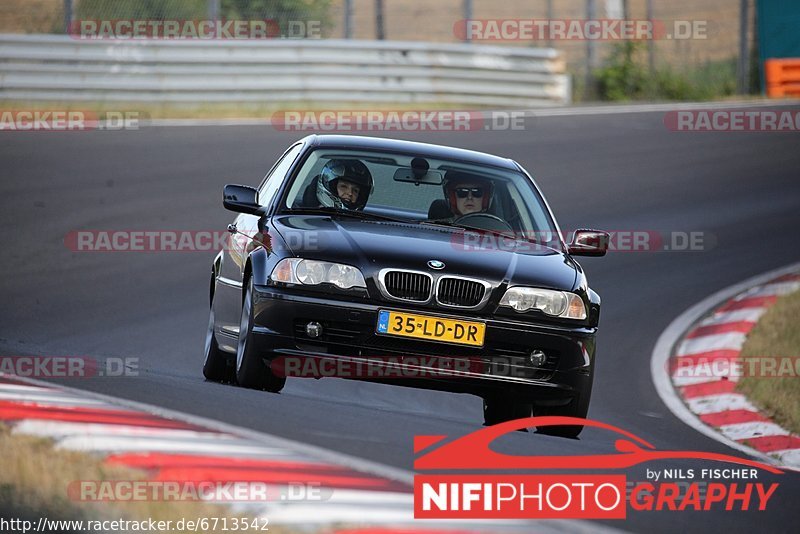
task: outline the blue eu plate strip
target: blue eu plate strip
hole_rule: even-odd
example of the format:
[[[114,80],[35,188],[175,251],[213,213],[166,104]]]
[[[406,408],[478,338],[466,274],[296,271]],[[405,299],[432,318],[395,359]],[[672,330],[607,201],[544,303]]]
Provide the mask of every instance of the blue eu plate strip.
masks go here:
[[[387,333],[388,329],[389,315],[389,311],[380,311],[378,319],[377,332],[382,333]]]

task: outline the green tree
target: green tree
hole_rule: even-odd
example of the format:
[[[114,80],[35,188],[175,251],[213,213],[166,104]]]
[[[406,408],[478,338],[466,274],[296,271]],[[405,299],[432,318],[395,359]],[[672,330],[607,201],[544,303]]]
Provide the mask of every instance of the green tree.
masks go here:
[[[642,98],[647,88],[647,74],[640,60],[640,52],[642,48],[642,43],[630,41],[616,44],[606,66],[598,70],[595,74],[597,86],[597,93],[602,100],[624,100]]]
[[[75,12],[78,19],[131,19],[164,20],[170,19],[185,20],[200,19],[207,15],[207,0],[80,0],[76,6]]]
[[[321,29],[329,28],[332,24],[329,16],[330,0],[221,0],[221,16],[226,19],[245,19],[249,20],[262,19],[274,20],[279,24],[281,31],[285,32],[290,21],[297,21],[304,22],[319,21]]]

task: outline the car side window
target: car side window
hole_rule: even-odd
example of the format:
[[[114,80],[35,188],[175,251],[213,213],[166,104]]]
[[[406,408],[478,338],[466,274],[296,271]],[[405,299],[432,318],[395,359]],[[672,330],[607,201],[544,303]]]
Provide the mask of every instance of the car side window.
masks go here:
[[[268,205],[283,182],[286,174],[300,152],[303,144],[297,144],[288,149],[276,165],[272,169],[259,189],[258,196],[258,201],[261,206]]]

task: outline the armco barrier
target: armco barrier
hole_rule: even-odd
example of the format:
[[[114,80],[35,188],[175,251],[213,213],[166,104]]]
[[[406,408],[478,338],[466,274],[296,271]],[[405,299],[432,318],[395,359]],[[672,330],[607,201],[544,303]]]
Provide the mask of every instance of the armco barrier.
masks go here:
[[[0,34],[0,100],[77,100],[110,101],[258,103],[298,101],[320,103],[343,102],[369,102],[393,104],[442,103],[464,106],[531,107],[564,104],[570,101],[570,86],[564,63],[554,49],[532,49],[477,45],[337,40],[217,40],[213,41],[185,40],[79,40],[64,36]]]
[[[765,61],[766,88],[768,97],[800,97],[800,58],[788,58],[786,59],[769,59]]]

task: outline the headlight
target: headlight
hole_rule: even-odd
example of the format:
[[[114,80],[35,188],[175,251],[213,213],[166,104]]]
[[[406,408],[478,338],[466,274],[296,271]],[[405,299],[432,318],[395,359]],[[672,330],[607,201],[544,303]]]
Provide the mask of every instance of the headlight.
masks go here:
[[[317,285],[323,283],[329,283],[343,289],[358,287],[366,288],[366,284],[363,276],[359,269],[348,265],[298,258],[286,258],[278,263],[270,276],[271,280],[275,282],[309,285]]]
[[[500,302],[500,306],[507,306],[519,312],[523,312],[533,309],[537,309],[550,316],[582,320],[586,318],[586,310],[582,299],[574,293],[536,288],[520,287],[514,287],[507,290]]]

